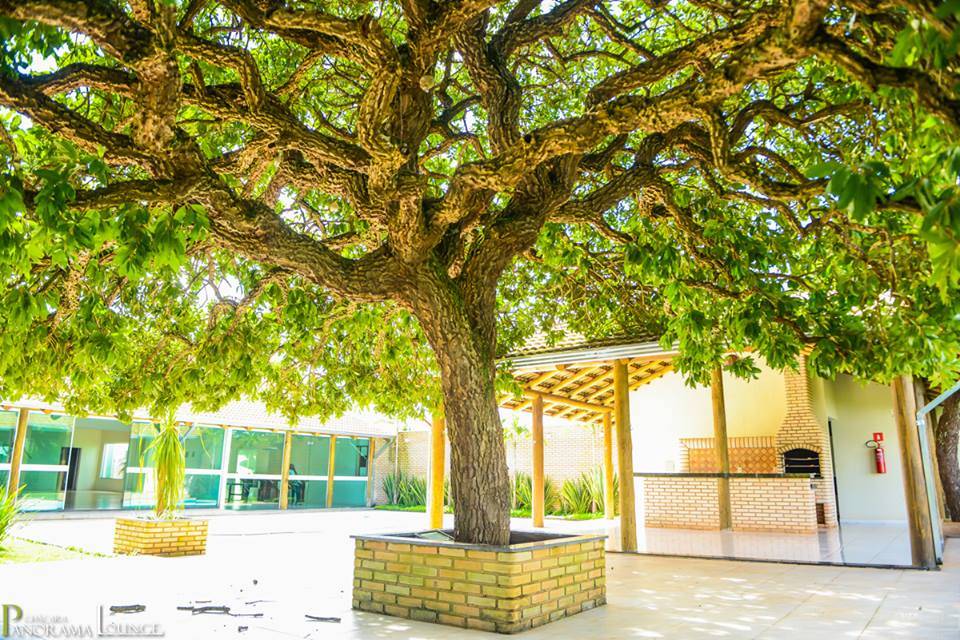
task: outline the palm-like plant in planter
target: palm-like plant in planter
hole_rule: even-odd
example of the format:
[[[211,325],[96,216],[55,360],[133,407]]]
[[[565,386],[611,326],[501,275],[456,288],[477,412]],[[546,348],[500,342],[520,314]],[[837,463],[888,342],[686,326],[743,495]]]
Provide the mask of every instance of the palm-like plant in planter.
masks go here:
[[[180,426],[172,418],[166,420],[157,427],[157,434],[147,450],[152,453],[155,478],[155,505],[153,518],[122,518],[117,520],[114,543],[114,553],[170,556],[199,555],[205,552],[208,521],[185,518],[182,513],[186,472],[185,454]]]
[[[179,426],[172,419],[160,424],[157,435],[147,450],[153,453],[156,490],[155,515],[157,520],[167,520],[176,519],[182,507],[181,503],[184,496],[184,485],[186,474],[185,454]]]

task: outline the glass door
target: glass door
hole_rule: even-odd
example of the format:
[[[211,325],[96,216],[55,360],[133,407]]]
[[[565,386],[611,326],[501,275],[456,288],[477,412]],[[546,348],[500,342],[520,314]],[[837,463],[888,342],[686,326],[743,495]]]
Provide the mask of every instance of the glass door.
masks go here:
[[[278,509],[284,442],[284,433],[234,429],[231,433],[230,454],[224,499],[224,508],[245,510],[250,509]]]
[[[0,411],[0,491],[6,491],[10,468],[10,463],[18,415],[18,411]]]
[[[72,447],[75,417],[59,414],[48,414],[40,412],[30,412],[28,419],[28,426],[24,447],[23,462],[19,481],[22,488],[23,509],[29,511],[46,511],[63,509],[67,489],[76,481],[76,472],[81,461],[79,452]],[[72,467],[75,472],[72,476],[69,472]]]
[[[182,438],[184,448],[186,467],[185,487],[183,504],[185,508],[216,508],[219,504],[219,488],[224,442],[224,429],[206,426],[184,427]],[[128,455],[123,504],[124,508],[139,509],[152,509],[155,504],[155,476],[153,466],[153,456],[150,446],[157,432],[151,423],[138,422],[132,426]]]
[[[69,510],[108,510],[121,508],[125,475],[131,431],[130,426],[114,419],[104,418],[77,418],[74,423],[74,433],[69,455],[70,469],[66,490],[64,509]]]
[[[288,508],[326,508],[327,481],[329,470],[329,437],[309,435],[293,434],[292,439],[288,491]]]
[[[335,470],[333,501],[333,507],[361,507],[366,505],[367,470],[369,449],[369,438],[350,438],[341,436],[336,439]]]

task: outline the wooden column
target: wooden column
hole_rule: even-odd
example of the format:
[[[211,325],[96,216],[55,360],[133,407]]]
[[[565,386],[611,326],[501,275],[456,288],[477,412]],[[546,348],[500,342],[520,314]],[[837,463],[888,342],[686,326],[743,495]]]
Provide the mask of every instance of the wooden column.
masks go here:
[[[282,456],[282,463],[279,502],[279,508],[285,511],[288,507],[289,476],[292,445],[292,432],[288,431],[284,435],[284,444]]]
[[[534,527],[542,528],[544,524],[545,501],[544,458],[544,442],[543,419],[544,402],[542,396],[534,395],[532,405],[532,523]]]
[[[893,381],[894,411],[897,429],[900,442],[902,473],[905,492],[912,560],[914,566],[929,569],[937,568],[933,536],[933,531],[924,476],[919,438],[916,421],[917,410],[912,375],[897,376]]]
[[[374,462],[376,451],[376,438],[370,437],[368,441],[367,472],[366,499],[366,506],[371,507],[375,501],[375,485]]]
[[[603,414],[603,448],[604,492],[605,518],[609,520],[615,518],[616,511],[614,485],[613,444],[612,421],[610,412],[608,412]]]
[[[713,415],[714,449],[716,460],[716,464],[721,474],[726,474],[718,480],[719,524],[721,529],[730,529],[732,525],[732,520],[730,494],[730,483],[728,475],[730,471],[724,391],[722,372],[722,368],[718,366],[711,371],[711,391]]]
[[[17,426],[11,455],[7,489],[8,496],[18,493],[20,488],[20,473],[28,424],[29,413],[28,409],[21,408],[19,410]]]
[[[438,413],[433,415],[431,427],[429,480],[427,501],[428,527],[432,529],[440,529],[443,525],[444,493],[445,463],[445,418]]]
[[[627,360],[617,360],[613,365],[614,381],[614,417],[617,433],[617,440],[620,493],[619,499],[621,547],[621,551],[637,551],[637,542],[635,500],[632,454],[632,438],[630,420]]]
[[[335,467],[336,441],[337,437],[335,435],[331,435],[329,441],[328,473],[326,491],[326,507],[330,509],[333,505],[334,495]]]
[[[934,482],[937,498],[936,502],[941,520],[945,520],[944,514],[947,512],[945,496],[941,477],[934,430],[934,416],[928,412],[924,417],[921,427],[925,430]],[[920,380],[915,380],[914,385],[916,404],[916,408],[918,412],[926,405],[926,384]]]

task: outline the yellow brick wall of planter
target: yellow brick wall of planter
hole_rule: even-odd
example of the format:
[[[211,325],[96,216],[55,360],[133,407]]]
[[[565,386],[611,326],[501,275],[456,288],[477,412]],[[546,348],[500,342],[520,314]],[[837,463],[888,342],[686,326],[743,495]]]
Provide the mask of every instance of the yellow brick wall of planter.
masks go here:
[[[516,633],[600,606],[606,603],[604,540],[598,539],[543,546],[524,551],[496,551],[446,546],[432,546],[357,538],[356,543],[353,600],[354,609],[423,621],[503,633]]]
[[[115,525],[114,546],[114,554],[130,555],[178,556],[201,555],[205,554],[208,528],[208,521],[188,519],[164,521],[131,518],[117,520]]]

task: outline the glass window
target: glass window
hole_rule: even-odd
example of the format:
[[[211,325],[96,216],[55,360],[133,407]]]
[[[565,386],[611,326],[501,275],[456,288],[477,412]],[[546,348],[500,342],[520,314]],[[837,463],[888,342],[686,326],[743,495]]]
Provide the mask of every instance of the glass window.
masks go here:
[[[367,456],[369,449],[369,440],[364,438],[354,438],[340,437],[336,439],[335,476],[367,476]]]
[[[203,469],[207,470],[220,469],[222,463],[224,440],[224,429],[213,427],[195,426],[187,430],[183,441],[187,469]]]
[[[333,500],[333,507],[356,507],[365,506],[366,500],[366,480],[348,480],[340,479],[335,481],[334,485]]]
[[[262,509],[279,508],[279,493],[280,479],[257,479],[245,478],[241,475],[228,479],[225,500],[225,507],[233,509]]]
[[[9,463],[12,455],[12,450],[18,417],[18,411],[0,411],[0,464]]]
[[[256,431],[234,430],[232,434],[229,472],[241,475],[280,475],[282,462],[284,434],[280,433]]]
[[[220,476],[216,474],[193,474],[187,473],[185,480],[185,493],[183,503],[184,508],[215,508],[219,505],[218,497]],[[146,472],[127,472],[124,485],[123,507],[134,509],[152,509],[155,505],[155,485],[154,474],[151,469]]]
[[[291,476],[296,475],[319,476],[327,477],[328,473],[329,447],[329,437],[323,436],[299,435],[295,433],[292,437],[291,454]]]
[[[125,471],[129,443],[106,443],[103,447],[99,477],[103,479],[123,480]]]
[[[288,495],[288,508],[292,509],[301,508],[324,508],[326,505],[326,490],[327,484],[326,480],[295,480],[292,475],[289,482]]]
[[[58,510],[63,508],[65,494],[64,485],[65,473],[53,471],[35,471],[23,470],[20,475],[21,494],[23,509],[27,511],[39,511]]]
[[[188,474],[186,477],[185,495],[184,504],[186,508],[216,508],[219,504],[219,496],[220,474]]]
[[[128,470],[125,477],[124,482],[123,507],[136,509],[139,508],[152,508],[154,505],[155,487],[152,473],[133,472]]]
[[[71,444],[74,418],[70,416],[32,412],[29,417],[27,433],[24,448],[23,464],[64,465],[68,463],[69,451]]]
[[[131,434],[130,445],[128,449],[127,468],[145,468],[152,467],[153,461],[153,455],[150,447],[156,435],[156,429],[150,422],[134,422],[131,426]]]
[[[5,470],[0,470],[0,491],[6,491],[9,475],[9,471]]]

